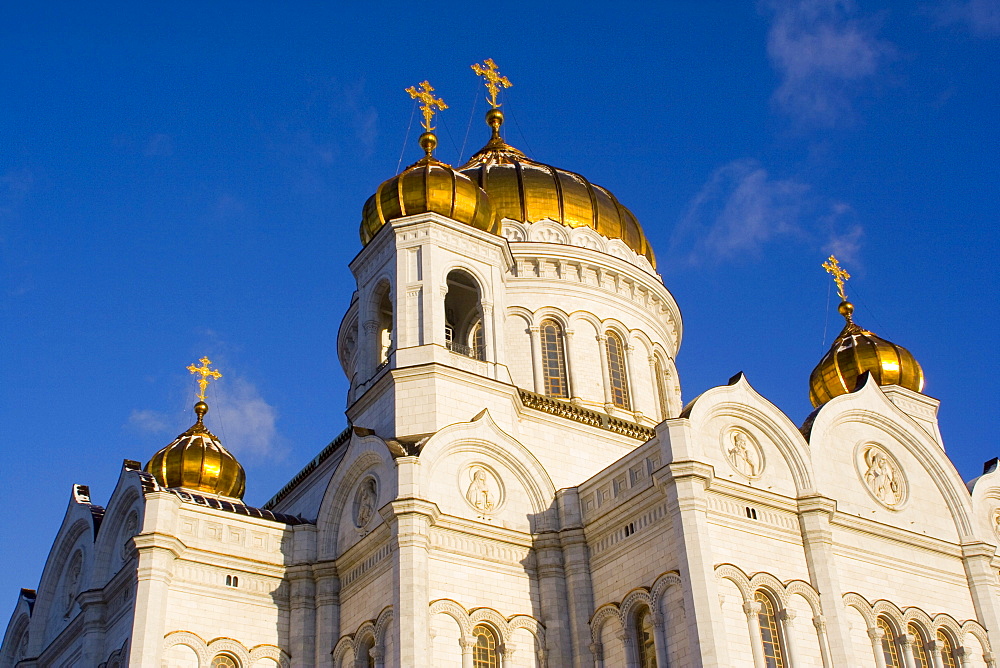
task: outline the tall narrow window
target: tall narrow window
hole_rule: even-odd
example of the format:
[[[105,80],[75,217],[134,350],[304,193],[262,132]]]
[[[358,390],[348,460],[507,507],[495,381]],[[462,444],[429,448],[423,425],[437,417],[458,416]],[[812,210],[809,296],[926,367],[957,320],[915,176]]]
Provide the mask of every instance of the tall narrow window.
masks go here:
[[[784,652],[774,603],[768,595],[762,591],[757,591],[755,595],[755,601],[760,604],[760,610],[758,614],[758,622],[761,634],[765,664],[769,668],[785,668]]]
[[[882,640],[882,647],[886,668],[903,668],[899,652],[896,641],[896,635],[892,627],[885,618],[879,617],[877,622],[878,626],[884,633]]]
[[[478,284],[472,276],[463,270],[457,269],[450,272],[447,277],[447,291],[444,302],[445,310],[445,337],[446,347],[452,352],[479,359],[485,359],[486,347],[482,321],[481,295]]]
[[[393,312],[392,303],[388,288],[386,288],[380,299],[379,306],[379,323],[378,334],[379,338],[378,345],[379,349],[378,362],[379,365],[386,363],[393,348]]]
[[[469,337],[469,345],[471,352],[471,356],[476,359],[485,360],[485,337],[481,319],[472,326]]]
[[[652,617],[649,610],[645,609],[638,616],[636,620],[636,633],[639,656],[639,668],[657,668],[654,634],[654,630],[652,622]]]
[[[486,625],[480,624],[473,629],[473,636],[476,642],[473,648],[473,668],[500,668],[500,659],[498,649],[498,643],[496,635],[492,629]]]
[[[669,416],[669,406],[667,392],[667,387],[663,365],[659,357],[654,357],[654,369],[655,381],[658,395],[660,411],[660,419],[665,421]]]
[[[569,398],[562,327],[555,320],[547,319],[540,324],[539,335],[541,339],[542,361],[545,394],[552,397],[563,398]]]
[[[955,655],[954,646],[948,635],[939,631],[936,637],[941,649],[941,655],[943,668],[958,668],[958,663]]]
[[[933,668],[927,648],[924,634],[918,626],[911,623],[908,627],[908,634],[914,637],[913,646],[913,654],[916,664],[916,668]]]
[[[617,407],[629,410],[630,406],[627,375],[624,353],[624,347],[621,340],[616,333],[608,331],[607,335],[606,348],[612,403]]]

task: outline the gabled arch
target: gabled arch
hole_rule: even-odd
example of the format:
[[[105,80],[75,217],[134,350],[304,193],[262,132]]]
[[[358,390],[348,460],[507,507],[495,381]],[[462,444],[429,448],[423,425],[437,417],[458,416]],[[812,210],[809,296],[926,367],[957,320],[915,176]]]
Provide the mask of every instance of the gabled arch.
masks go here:
[[[898,408],[869,376],[865,384],[853,392],[833,398],[814,412],[809,432],[809,443],[823,442],[830,431],[843,424],[853,422],[875,427],[897,441],[919,464],[932,481],[948,508],[955,526],[960,542],[974,537],[972,517],[972,500],[965,485],[954,466],[942,449],[911,417]],[[878,410],[872,410],[871,401],[879,404]]]
[[[487,409],[468,422],[459,422],[443,428],[430,437],[421,450],[420,459],[429,465],[421,468],[421,488],[428,489],[432,483],[430,479],[435,463],[442,460],[450,453],[465,450],[478,453],[496,460],[505,466],[512,472],[527,494],[536,519],[547,517],[556,491],[550,476],[531,451],[495,423]]]
[[[599,607],[592,616],[589,623],[591,630],[592,643],[601,644],[601,638],[605,624],[612,623],[616,634],[624,633],[624,627],[619,606],[613,603],[608,603]]]
[[[145,503],[141,482],[136,471],[123,466],[118,482],[109,502],[102,521],[101,530],[95,541],[93,574],[89,584],[90,588],[104,587],[121,565],[121,546],[119,542],[124,525],[133,512],[137,518],[137,531],[141,531],[141,525]]]
[[[815,491],[809,446],[798,429],[784,413],[756,391],[749,383],[744,374],[740,373],[731,380],[729,385],[713,387],[692,400],[684,409],[680,416],[687,417],[695,424],[700,425],[720,417],[741,421],[758,429],[776,448],[789,469],[797,494],[802,495]]]
[[[340,520],[346,505],[353,496],[357,484],[366,473],[381,466],[385,466],[391,459],[391,454],[384,440],[373,434],[361,436],[354,433],[347,452],[328,482],[320,507],[316,524],[319,528],[317,546],[320,560],[334,559],[339,556],[339,537],[341,526]],[[379,484],[378,494],[380,504],[395,497],[394,478],[390,475],[377,477]],[[376,513],[375,522],[379,521]]]

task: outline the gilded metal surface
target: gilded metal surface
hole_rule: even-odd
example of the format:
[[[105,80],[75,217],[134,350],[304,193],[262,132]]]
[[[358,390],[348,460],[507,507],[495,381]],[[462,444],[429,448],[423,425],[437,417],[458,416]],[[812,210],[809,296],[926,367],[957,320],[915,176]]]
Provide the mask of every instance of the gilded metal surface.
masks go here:
[[[203,418],[209,407],[200,400],[195,406],[197,417],[196,423],[172,442],[154,454],[144,469],[153,475],[160,486],[168,488],[182,488],[194,491],[235,498],[242,498],[245,488],[245,472],[234,456],[223,447],[215,435],[204,426]]]
[[[853,323],[854,305],[846,299],[843,284],[850,276],[840,267],[835,257],[831,256],[822,266],[834,276],[842,301],[837,308],[847,323],[810,376],[810,399],[814,407],[818,406],[835,397],[855,390],[859,376],[869,371],[879,385],[898,385],[920,393],[924,386],[924,377],[920,365],[907,349],[881,338]]]
[[[423,115],[422,125],[427,133],[433,132],[434,128],[431,124],[433,116],[436,112],[435,108],[442,110],[449,108],[442,99],[434,97],[432,93],[435,89],[426,80],[420,83],[420,90],[413,86],[406,89],[406,92],[410,94],[411,98],[421,100],[422,104],[420,108]]]
[[[531,223],[544,219],[550,219],[571,227],[589,227],[606,237],[621,239],[636,253],[644,256],[655,266],[654,253],[636,217],[607,190],[591,183],[581,175],[531,160],[522,152],[506,143],[498,133],[505,117],[499,109],[493,108],[487,112],[486,119],[492,130],[491,140],[458,171],[468,176],[488,194],[498,219],[506,218]]]
[[[484,78],[486,87],[489,94],[487,100],[491,107],[495,109],[501,106],[497,99],[500,88],[510,88],[512,85],[508,78],[500,75],[497,64],[491,59],[486,59],[483,65],[473,64],[471,67],[476,74]]]
[[[197,368],[193,363],[186,368],[191,374],[199,373],[201,377],[197,381],[199,388],[199,393],[196,395],[202,403],[207,399],[205,393],[209,383],[209,379],[217,379],[223,376],[218,370],[213,370],[208,367],[211,363],[207,357],[204,357],[199,360],[203,366]]]

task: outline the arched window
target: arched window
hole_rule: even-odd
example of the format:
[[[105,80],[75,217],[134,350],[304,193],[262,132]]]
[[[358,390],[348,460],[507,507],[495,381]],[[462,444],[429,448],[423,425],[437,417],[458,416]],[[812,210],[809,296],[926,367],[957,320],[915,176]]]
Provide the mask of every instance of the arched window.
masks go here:
[[[669,405],[667,391],[667,387],[664,369],[661,359],[657,355],[654,359],[654,374],[660,410],[660,419],[665,421],[669,416]]]
[[[612,402],[617,407],[630,410],[630,403],[626,365],[623,343],[616,333],[608,331],[606,341],[606,349],[608,364],[609,380]]]
[[[908,634],[914,637],[912,652],[916,663],[916,668],[933,668],[927,647],[927,643],[924,635],[921,629],[915,624],[911,623],[908,627]]]
[[[545,394],[552,397],[563,398],[569,398],[564,348],[563,331],[559,323],[551,319],[542,320],[539,331],[539,335],[541,339],[541,351]]]
[[[230,655],[220,654],[213,658],[210,664],[210,668],[240,668],[239,662]]]
[[[445,298],[445,345],[450,351],[485,361],[486,346],[482,322],[482,311],[480,301],[480,289],[474,278],[463,270],[452,270],[447,277],[447,292]]]
[[[379,352],[378,359],[378,364],[383,364],[387,362],[394,345],[393,334],[393,309],[388,287],[386,287],[383,292],[379,301],[378,322],[378,348]]]
[[[766,668],[785,668],[785,655],[774,602],[765,592],[758,590],[755,595],[755,601],[761,605],[758,615],[758,622],[762,640]]]
[[[473,648],[473,668],[500,668],[500,659],[498,647],[498,640],[494,631],[488,626],[481,624],[474,627],[473,632],[473,636],[476,642]]]
[[[374,646],[374,639],[369,639],[359,645],[356,651],[355,664],[358,668],[375,668],[375,659],[371,651]]]
[[[948,635],[941,631],[937,632],[937,641],[940,646],[942,662],[943,668],[958,668],[958,661],[955,652],[954,645]]]
[[[882,649],[886,668],[903,668],[903,667],[896,641],[896,635],[890,623],[883,617],[879,617],[877,621],[878,628],[882,630],[884,634],[882,640]]]
[[[639,657],[639,668],[657,668],[654,633],[651,613],[648,609],[644,609],[636,618],[635,632],[636,634]]]

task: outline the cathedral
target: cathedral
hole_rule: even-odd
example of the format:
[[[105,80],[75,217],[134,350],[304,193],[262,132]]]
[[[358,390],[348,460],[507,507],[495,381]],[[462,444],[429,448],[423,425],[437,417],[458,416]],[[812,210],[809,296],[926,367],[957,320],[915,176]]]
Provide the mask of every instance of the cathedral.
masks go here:
[[[473,67],[489,91],[488,141],[466,164],[455,168],[435,159],[434,115],[445,106],[427,81],[407,91],[423,106],[422,158],[379,186],[361,209],[361,250],[349,265],[357,285],[336,337],[336,352],[350,383],[345,428],[261,508],[244,505],[245,470],[212,432],[206,386],[220,376],[207,357],[189,368],[199,385],[195,424],[144,462],[127,460],[105,507],[92,501],[88,486],[76,484],[36,589],[21,589],[0,647],[0,666],[227,668],[459,668],[994,668],[993,642],[1000,644],[1000,475],[994,459],[977,479],[964,483],[949,459],[937,423],[938,401],[923,394],[923,373],[912,353],[855,323],[845,283],[849,276],[833,256],[824,265],[838,286],[844,328],[808,378],[814,412],[798,426],[739,374],[683,404],[675,362],[683,333],[680,309],[656,270],[656,258],[637,218],[609,191],[578,174],[533,160],[504,140],[498,92],[511,84],[490,60]]]

